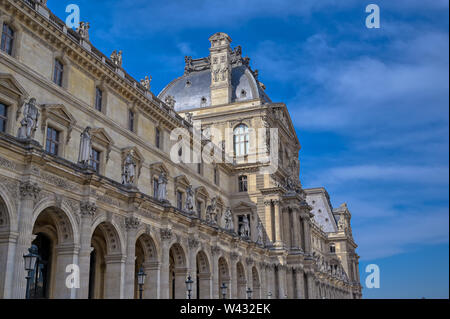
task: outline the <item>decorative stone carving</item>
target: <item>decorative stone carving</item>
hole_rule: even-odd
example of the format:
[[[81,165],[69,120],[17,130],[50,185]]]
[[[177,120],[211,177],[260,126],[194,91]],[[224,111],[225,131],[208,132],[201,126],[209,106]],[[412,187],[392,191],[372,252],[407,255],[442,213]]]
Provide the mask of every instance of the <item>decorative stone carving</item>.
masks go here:
[[[235,252],[232,252],[230,255],[230,259],[234,261],[238,259],[239,258],[239,254]]]
[[[140,82],[141,85],[148,91],[150,91],[151,86],[152,76],[148,77],[149,76],[145,76],[145,79],[142,79]]]
[[[188,242],[189,249],[195,249],[199,246],[200,242],[196,239],[194,238],[190,238],[189,237]]]
[[[213,224],[217,224],[216,214],[217,204],[217,199],[218,198],[214,197],[211,199],[211,203],[212,204],[208,205],[206,212],[206,221],[209,223]]]
[[[170,95],[167,95],[164,100],[167,105],[171,108],[174,108],[176,103],[176,101],[174,97]]]
[[[260,245],[262,245],[264,244],[263,237],[263,225],[261,221],[258,222],[257,231],[257,238],[256,243]]]
[[[80,36],[82,40],[89,41],[89,35],[90,23],[88,22],[80,22],[79,26],[76,30],[76,31]]]
[[[118,67],[122,67],[122,51],[117,52],[117,50],[114,50],[110,58],[114,65]]]
[[[227,207],[225,211],[224,218],[225,225],[225,229],[229,231],[234,231],[234,226],[233,221],[231,208],[229,207]]]
[[[168,180],[165,172],[161,171],[161,172],[158,179],[158,200],[163,202],[167,201],[167,184]]]
[[[160,232],[161,240],[166,241],[170,241],[172,238],[173,233],[171,229],[167,228],[163,229],[160,229]]]
[[[20,123],[21,125],[18,132],[18,139],[33,139],[36,130],[39,117],[39,112],[38,108],[36,104],[36,98],[31,98],[28,103],[24,104],[23,114],[23,118]]]
[[[220,247],[216,245],[217,246],[212,246],[211,249],[212,254],[216,256],[220,254],[221,250]]]
[[[127,185],[132,185],[135,183],[136,171],[136,163],[133,157],[134,153],[132,149],[127,155],[123,164],[122,183],[122,184]]]
[[[188,113],[185,114],[185,118],[188,123],[191,124],[193,123],[193,113],[188,112]]]
[[[189,214],[194,214],[194,193],[192,185],[189,185],[186,190],[186,196],[185,207],[185,211]]]
[[[92,140],[90,130],[91,132],[91,127],[88,126],[81,134],[80,139],[80,145],[79,152],[78,163],[86,167],[87,166],[91,164],[92,148]]]
[[[83,201],[85,202],[80,202],[80,212],[81,216],[94,216],[97,210],[97,207],[95,203],[92,203],[88,201]]]
[[[246,259],[246,263],[249,267],[250,266],[254,264],[254,262],[253,258],[249,257],[247,257]]]
[[[138,218],[134,217],[126,217],[125,220],[125,225],[127,230],[134,229],[134,230],[138,228],[140,224],[140,220]]]
[[[249,221],[246,215],[243,215],[242,222],[240,226],[239,234],[242,238],[246,239],[250,238],[250,232]]]
[[[36,199],[39,194],[41,190],[41,189],[37,183],[35,183],[28,181],[24,181],[26,182],[20,182],[19,190],[21,198],[24,199]]]

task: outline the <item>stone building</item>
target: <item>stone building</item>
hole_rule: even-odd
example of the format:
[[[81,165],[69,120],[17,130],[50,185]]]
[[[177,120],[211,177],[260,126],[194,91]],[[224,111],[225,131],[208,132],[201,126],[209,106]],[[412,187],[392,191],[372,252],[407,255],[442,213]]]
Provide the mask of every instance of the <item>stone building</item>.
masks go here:
[[[1,49],[0,54],[0,298],[25,298],[27,280],[23,256],[33,244],[37,247],[40,259],[30,278],[30,298],[138,298],[137,273],[142,269],[147,275],[143,290],[143,298],[186,298],[186,278],[190,275],[193,281],[192,298],[223,298],[221,286],[226,285],[226,298],[246,298],[249,288],[255,298],[361,298],[356,245],[352,237],[349,210],[345,204],[334,210],[324,188],[303,189],[299,180],[300,168],[298,154],[301,147],[285,104],[272,102],[258,78],[258,72],[250,67],[250,59],[242,56],[241,47],[231,48],[231,37],[221,32],[210,37],[210,56],[200,59],[186,57],[184,75],[173,81],[156,97],[151,91],[151,76],[137,82],[122,67],[122,51],[116,51],[109,57],[97,50],[89,40],[89,24],[82,22],[76,31],[69,28],[47,8],[45,0],[0,0]],[[192,160],[199,152],[204,154],[201,161]],[[181,133],[172,138],[177,128]],[[68,282],[67,277],[80,278]],[[269,134],[274,128],[277,134]]]

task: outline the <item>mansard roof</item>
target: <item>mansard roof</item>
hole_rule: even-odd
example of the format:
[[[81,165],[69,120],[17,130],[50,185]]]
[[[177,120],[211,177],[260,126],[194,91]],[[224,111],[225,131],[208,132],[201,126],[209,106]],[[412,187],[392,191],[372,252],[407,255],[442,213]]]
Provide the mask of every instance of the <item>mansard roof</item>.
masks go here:
[[[210,56],[205,58],[193,59],[190,57],[185,57],[185,63],[186,63],[184,75],[172,81],[159,93],[158,98],[164,101],[167,96],[172,96],[175,100],[175,110],[180,111],[211,106],[211,100],[210,87],[211,83]],[[241,49],[239,45],[232,51],[231,56],[232,73],[231,78],[232,92],[231,103],[259,99],[270,104],[271,101],[264,91],[261,84],[258,80],[258,73],[250,68],[249,63],[250,59],[246,57],[241,57]]]

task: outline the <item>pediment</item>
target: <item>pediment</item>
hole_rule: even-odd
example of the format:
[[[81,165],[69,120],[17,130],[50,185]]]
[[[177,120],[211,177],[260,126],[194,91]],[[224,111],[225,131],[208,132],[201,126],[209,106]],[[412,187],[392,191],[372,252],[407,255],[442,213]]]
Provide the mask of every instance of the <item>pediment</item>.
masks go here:
[[[186,187],[190,185],[191,185],[189,180],[187,179],[186,175],[180,175],[176,177],[175,178],[175,184],[180,185],[186,186]]]
[[[242,201],[233,207],[233,212],[236,211],[256,211],[257,208],[255,204],[254,203],[242,202]]]
[[[43,116],[47,119],[50,115],[58,120],[66,122],[72,126],[75,125],[76,121],[72,114],[70,113],[64,105],[60,104],[45,104],[41,105]]]
[[[165,164],[162,162],[157,162],[150,164],[150,168],[151,176],[157,175],[162,172],[164,172],[168,177],[169,175],[169,171]]]
[[[4,92],[6,95],[11,96],[11,97],[16,99],[20,98],[24,99],[29,96],[28,95],[26,91],[14,77],[13,75],[4,73],[0,73],[0,90]]]
[[[91,132],[94,139],[95,139],[99,140],[97,141],[105,145],[114,145],[114,143],[112,139],[107,133],[104,128],[92,128]]]
[[[208,192],[204,186],[200,186],[196,188],[195,191],[197,197],[200,196],[205,197],[203,198],[208,198],[210,197]]]

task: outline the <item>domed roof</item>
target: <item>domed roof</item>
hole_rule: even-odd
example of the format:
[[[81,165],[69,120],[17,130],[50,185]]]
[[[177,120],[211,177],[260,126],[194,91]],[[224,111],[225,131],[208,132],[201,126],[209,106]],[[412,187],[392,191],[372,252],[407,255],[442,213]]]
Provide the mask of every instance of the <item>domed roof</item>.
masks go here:
[[[211,75],[209,57],[201,59],[193,60],[189,57],[185,57],[186,63],[185,74],[169,83],[160,93],[158,96],[164,102],[168,96],[174,97],[175,103],[174,107],[176,111],[181,111],[198,108],[211,106],[211,95],[210,91],[211,81]],[[270,102],[270,100],[262,88],[255,75],[248,66],[248,58],[241,58],[240,55],[233,60],[231,79],[232,92],[231,103],[250,100],[262,98],[264,102]],[[240,52],[240,46],[233,51],[236,57],[236,52]]]

